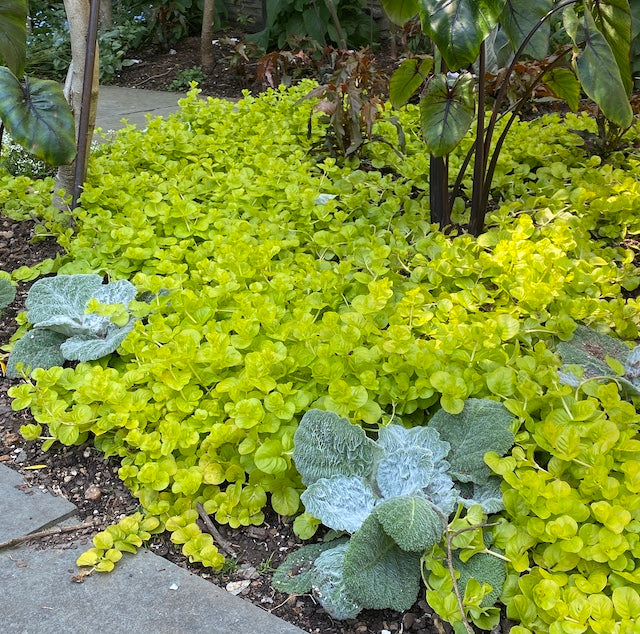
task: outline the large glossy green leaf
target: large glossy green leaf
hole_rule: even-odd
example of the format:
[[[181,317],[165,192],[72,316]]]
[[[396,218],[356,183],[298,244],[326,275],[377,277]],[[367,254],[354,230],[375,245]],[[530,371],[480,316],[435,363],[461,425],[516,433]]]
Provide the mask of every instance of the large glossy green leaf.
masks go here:
[[[481,44],[497,24],[505,5],[506,0],[419,0],[420,14],[423,30],[436,44],[450,70],[456,70],[472,64],[478,57]]]
[[[381,0],[382,6],[390,20],[396,24],[401,25],[414,16],[418,14],[418,0]]]
[[[585,8],[584,14],[580,19],[576,19],[574,14],[569,11],[565,14],[565,28],[577,48],[584,38],[584,45],[579,51],[575,62],[577,74],[585,93],[598,104],[606,118],[613,123],[624,128],[630,126],[633,120],[633,114],[628,98],[628,94],[613,52],[605,37],[597,28],[593,17],[589,10]]]
[[[27,0],[0,0],[0,63],[9,67],[14,74],[19,76],[23,73],[26,53],[26,32],[27,10]]]
[[[529,0],[507,0],[502,14],[500,18],[500,23],[508,37],[514,50],[518,50],[524,40],[538,23],[548,12],[553,6],[553,0],[537,0],[533,2]],[[524,53],[538,59],[542,59],[547,55],[549,46],[550,27],[548,19],[536,32],[525,49]]]
[[[627,96],[631,95],[633,84],[630,61],[631,29],[631,13],[628,0],[588,0],[587,5],[590,9],[597,27],[604,36],[611,48],[620,72],[623,83],[627,92]]]
[[[394,107],[399,108],[408,102],[411,97],[420,87],[433,66],[433,59],[429,57],[424,59],[414,58],[404,60],[391,76],[389,84],[389,95],[391,103]]]
[[[59,85],[52,80],[42,80],[24,77],[22,82],[6,67],[0,67],[0,117],[12,138],[35,156],[53,165],[69,164],[76,155],[74,120],[68,104]]]
[[[436,156],[444,156],[456,147],[468,131],[473,121],[475,109],[474,98],[474,82],[471,73],[461,73],[455,80],[451,80],[444,74],[435,75],[430,81],[425,94],[421,100],[420,105],[422,134],[428,150]]]

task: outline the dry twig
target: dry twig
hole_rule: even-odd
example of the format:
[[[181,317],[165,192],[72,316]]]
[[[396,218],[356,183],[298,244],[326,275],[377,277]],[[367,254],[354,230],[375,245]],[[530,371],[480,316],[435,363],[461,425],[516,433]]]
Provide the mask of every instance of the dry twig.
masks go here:
[[[204,523],[207,530],[212,536],[221,550],[230,557],[237,560],[238,555],[231,544],[226,540],[222,536],[211,520],[209,516],[204,509],[203,505],[198,502],[196,508],[200,517]]]
[[[17,537],[4,542],[0,542],[0,550],[12,548],[33,539],[39,539],[61,534],[80,531],[89,528],[95,528],[96,526],[95,522],[86,522],[88,523],[70,526],[57,527]]]

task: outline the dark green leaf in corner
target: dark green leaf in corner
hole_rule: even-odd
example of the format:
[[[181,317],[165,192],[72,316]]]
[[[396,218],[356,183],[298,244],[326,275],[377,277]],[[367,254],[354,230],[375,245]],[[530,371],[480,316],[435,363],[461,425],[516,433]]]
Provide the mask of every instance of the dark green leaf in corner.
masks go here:
[[[25,78],[21,82],[7,67],[0,67],[0,118],[4,123],[7,130],[14,140],[35,156],[52,165],[62,165],[72,162],[76,153],[74,120],[68,104],[59,85],[55,81]]]
[[[18,77],[23,73],[26,51],[27,0],[0,0],[0,63],[8,66]]]
[[[394,108],[399,108],[406,104],[413,95],[420,87],[433,66],[433,58],[413,58],[404,60],[391,76],[389,84],[389,94],[391,102]]]
[[[510,41],[514,51],[518,50],[524,40],[538,23],[553,7],[553,0],[537,0],[533,2],[529,0],[507,0],[504,10],[500,18],[500,23]],[[533,36],[525,49],[524,53],[538,59],[542,59],[548,54],[550,31],[549,21],[547,19]]]

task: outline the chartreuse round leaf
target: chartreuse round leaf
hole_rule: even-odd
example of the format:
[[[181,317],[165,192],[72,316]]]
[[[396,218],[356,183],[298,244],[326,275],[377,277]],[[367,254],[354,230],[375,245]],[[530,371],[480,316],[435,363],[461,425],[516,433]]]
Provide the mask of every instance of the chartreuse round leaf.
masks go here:
[[[305,511],[296,517],[293,524],[293,528],[294,532],[300,539],[305,540],[310,539],[317,531],[322,522],[318,519],[314,517],[309,513]]]
[[[28,8],[26,0],[0,0],[0,63],[8,66],[12,73],[20,77],[24,69],[26,50],[26,28]]]
[[[444,526],[441,517],[434,509],[432,504],[427,500],[418,496],[407,496],[394,498],[384,501],[375,508],[375,515],[386,533],[405,551],[422,552],[428,550],[441,539],[444,532]]]
[[[52,165],[61,165],[70,163],[76,155],[74,121],[68,104],[59,85],[55,81],[23,77],[21,82],[8,68],[0,67],[0,118],[13,139],[28,150],[31,154]]]
[[[347,591],[354,601],[366,608],[379,609],[389,608],[400,611],[409,609],[416,600],[419,588],[420,570],[419,564],[420,553],[403,551],[386,532],[374,514],[370,515],[359,530],[351,537],[344,561],[344,580]]]

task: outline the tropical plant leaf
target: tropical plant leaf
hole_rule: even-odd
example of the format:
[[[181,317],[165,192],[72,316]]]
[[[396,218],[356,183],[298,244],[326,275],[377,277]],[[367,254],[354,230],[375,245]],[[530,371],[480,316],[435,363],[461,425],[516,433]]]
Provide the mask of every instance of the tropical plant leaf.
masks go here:
[[[14,286],[10,280],[4,278],[0,278],[0,311],[8,306],[14,301],[16,294],[16,290]]]
[[[468,399],[465,403],[463,411],[458,414],[450,414],[444,410],[440,410],[430,419],[429,426],[436,428],[442,438],[452,446],[448,459],[451,465],[450,475],[461,482],[472,482],[477,483],[486,482],[491,473],[484,461],[484,455],[490,451],[503,455],[510,449],[514,441],[513,433],[509,430],[513,417],[501,403],[485,399]]]
[[[371,489],[361,478],[353,476],[349,477],[340,475],[327,478],[322,478],[311,484],[300,496],[307,512],[321,520],[324,525],[334,529],[353,533],[358,530],[366,518],[373,510],[377,500]]]
[[[0,0],[0,64],[6,65],[13,74],[20,77],[24,68],[26,52],[26,28],[28,8],[26,0]]]
[[[553,0],[537,0],[533,2],[529,0],[507,0],[500,18],[500,24],[507,35],[514,50],[517,51],[525,39],[538,23],[553,7]],[[548,54],[550,29],[548,19],[536,32],[525,48],[524,53],[537,59],[543,59]]]
[[[434,75],[429,82],[427,89],[420,102],[420,107],[422,134],[426,144],[427,150],[436,156],[444,156],[452,151],[462,140],[472,124],[475,112],[474,93],[474,82],[471,73],[464,72],[452,81],[444,74]]]
[[[287,556],[285,560],[278,568],[272,577],[272,584],[279,591],[291,594],[301,594],[308,593],[312,586],[312,574],[315,561],[321,553],[346,542],[346,538],[319,543],[305,545]]]
[[[565,100],[570,108],[574,112],[578,110],[581,91],[580,83],[574,72],[569,69],[563,68],[555,68],[545,73],[542,77],[542,82],[559,98]]]
[[[344,581],[344,559],[349,543],[342,543],[334,548],[323,551],[318,557],[311,572],[311,583],[313,594],[326,611],[334,618],[340,620],[356,617],[363,608],[350,597]]]
[[[566,11],[565,27],[575,46],[579,47],[580,43],[578,33],[582,32],[584,39],[584,45],[579,51],[575,60],[576,71],[584,92],[597,103],[606,118],[619,127],[626,128],[631,125],[633,118],[633,112],[629,102],[627,90],[615,57],[610,45],[605,37],[597,28],[591,12],[585,7],[584,14],[578,21],[568,7]]]
[[[423,30],[436,44],[450,70],[457,70],[473,63],[479,55],[481,44],[497,24],[506,0],[419,0],[420,14]]]
[[[631,27],[632,19],[629,0],[587,0],[586,4],[589,8],[593,16],[596,25],[610,46],[620,72],[622,81],[625,87],[627,97],[630,97],[633,87],[633,80],[631,70],[630,54],[631,44]]]
[[[399,108],[405,104],[421,86],[433,66],[433,59],[429,57],[427,58],[412,58],[404,60],[391,76],[389,83],[389,95],[391,103],[395,108]]]
[[[8,378],[18,378],[20,374],[16,366],[21,363],[24,370],[39,368],[47,369],[51,367],[63,365],[65,359],[60,350],[60,346],[67,337],[53,331],[36,328],[29,331],[16,342],[12,350],[7,363],[6,374]]]
[[[442,520],[430,502],[423,498],[416,496],[405,496],[391,499],[384,501],[375,509],[374,513],[385,531],[395,542],[401,548],[406,551],[421,553],[432,548],[433,545],[439,542],[444,532],[444,526]]]
[[[419,4],[418,0],[381,0],[382,6],[390,20],[400,26],[419,13]]]
[[[366,478],[371,475],[374,464],[381,455],[382,451],[372,440],[368,438],[362,428],[351,424],[348,420],[330,412],[313,409],[305,413],[294,435],[294,444],[293,459],[305,485],[308,486],[321,478],[328,478],[335,475],[354,476]]]
[[[76,155],[74,120],[69,106],[59,85],[54,81],[23,77],[21,82],[7,67],[0,67],[0,118],[13,139],[35,156],[52,165],[61,165],[71,163]]]
[[[408,610],[415,602],[419,591],[420,571],[419,563],[421,554],[402,550],[385,531],[375,515],[371,515],[359,530],[351,538],[344,560],[344,577],[345,585],[351,597],[365,608],[378,609],[390,608],[399,611]]]

